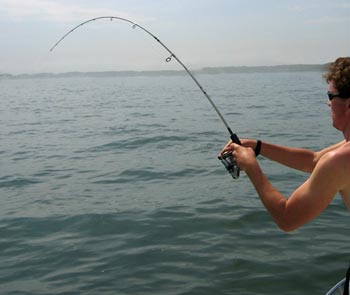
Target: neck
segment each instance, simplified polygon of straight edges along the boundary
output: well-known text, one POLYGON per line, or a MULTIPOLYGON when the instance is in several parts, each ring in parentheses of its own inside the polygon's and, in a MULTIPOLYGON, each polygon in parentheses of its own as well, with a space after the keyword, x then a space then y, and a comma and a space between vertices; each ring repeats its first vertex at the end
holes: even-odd
POLYGON ((350 140, 350 131, 348 130, 346 131, 344 131, 343 133, 344 139, 347 141, 345 142, 349 142, 350 140))

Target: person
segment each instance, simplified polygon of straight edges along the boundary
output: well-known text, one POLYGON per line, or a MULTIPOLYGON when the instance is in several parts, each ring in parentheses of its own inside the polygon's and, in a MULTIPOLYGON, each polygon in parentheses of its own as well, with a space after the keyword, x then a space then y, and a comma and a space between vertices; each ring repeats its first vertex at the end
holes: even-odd
POLYGON ((225 152, 230 151, 240 168, 247 174, 262 202, 279 228, 285 231, 293 231, 318 216, 329 204, 338 192, 342 197, 349 210, 350 206, 349 200, 350 192, 350 57, 343 57, 330 64, 324 78, 328 85, 328 105, 331 110, 331 115, 334 127, 343 133, 344 140, 320 151, 315 152, 301 148, 288 147, 250 139, 242 139, 239 146, 230 140, 221 151, 221 155, 225 152), (269 159, 289 167, 310 173, 308 179, 298 187, 288 198, 282 195, 269 181, 261 169, 256 158, 256 152, 269 159))

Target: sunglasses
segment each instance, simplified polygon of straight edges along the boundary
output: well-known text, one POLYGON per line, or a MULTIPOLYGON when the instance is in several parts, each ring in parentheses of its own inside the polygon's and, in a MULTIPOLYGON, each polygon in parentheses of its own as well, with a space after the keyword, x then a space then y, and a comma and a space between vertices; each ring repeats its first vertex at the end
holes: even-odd
POLYGON ((329 100, 330 101, 337 97, 339 98, 346 99, 345 97, 341 96, 341 94, 339 93, 332 93, 328 91, 327 93, 329 100))

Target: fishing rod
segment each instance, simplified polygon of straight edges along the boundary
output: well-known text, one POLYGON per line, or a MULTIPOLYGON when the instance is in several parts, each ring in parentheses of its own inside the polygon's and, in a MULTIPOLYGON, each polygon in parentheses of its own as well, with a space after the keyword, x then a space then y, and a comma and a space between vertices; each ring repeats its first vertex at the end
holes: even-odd
MULTIPOLYGON (((231 140, 235 143, 241 145, 241 143, 237 135, 231 129, 221 113, 211 98, 207 93, 202 86, 190 71, 172 51, 162 42, 154 35, 148 30, 142 26, 128 19, 120 17, 114 16, 102 16, 100 17, 93 18, 83 22, 73 28, 64 35, 54 44, 50 50, 52 52, 66 37, 79 28, 88 23, 103 19, 108 19, 111 21, 115 19, 126 22, 132 24, 132 29, 139 28, 146 33, 155 39, 170 55, 170 56, 166 58, 166 62, 170 62, 174 58, 184 69, 187 73, 192 79, 207 99, 216 112, 228 131, 230 135, 231 140)), ((231 175, 235 179, 239 178, 240 169, 232 155, 232 152, 225 152, 223 155, 218 157, 231 175)))

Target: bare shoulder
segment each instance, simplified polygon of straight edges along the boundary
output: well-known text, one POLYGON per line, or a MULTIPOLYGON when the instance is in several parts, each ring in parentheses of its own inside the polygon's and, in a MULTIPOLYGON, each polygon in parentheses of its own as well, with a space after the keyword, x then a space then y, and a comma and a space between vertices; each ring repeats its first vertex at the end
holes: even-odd
POLYGON ((325 148, 317 152, 315 152, 315 156, 314 161, 316 164, 323 156, 331 151, 335 150, 345 145, 346 145, 346 141, 344 140, 341 141, 335 144, 325 148))
POLYGON ((321 158, 317 166, 316 167, 316 171, 321 172, 327 174, 329 179, 334 179, 338 184, 340 189, 345 189, 350 191, 350 143, 346 143, 324 154, 321 158))
POLYGON ((350 142, 343 142, 336 145, 334 145, 333 148, 327 151, 322 155, 321 159, 324 158, 323 160, 330 161, 336 161, 341 160, 346 161, 350 161, 350 142))
POLYGON ((343 144, 337 148, 330 151, 324 154, 322 158, 324 158, 323 161, 336 165, 336 168, 341 168, 337 165, 341 164, 343 164, 340 166, 346 166, 346 164, 350 163, 350 142, 343 144))

